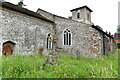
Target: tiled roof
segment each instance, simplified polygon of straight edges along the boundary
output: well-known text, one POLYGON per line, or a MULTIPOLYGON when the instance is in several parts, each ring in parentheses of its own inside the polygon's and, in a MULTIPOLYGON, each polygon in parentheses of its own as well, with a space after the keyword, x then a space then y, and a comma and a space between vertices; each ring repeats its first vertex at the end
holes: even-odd
POLYGON ((99 28, 94 25, 92 25, 92 27, 106 35, 110 37, 111 38, 113 38, 113 36, 105 32, 99 28))
POLYGON ((54 22, 48 19, 37 13, 29 10, 25 8, 21 7, 17 5, 11 4, 13 3, 5 2, 1 2, 0 0, 0 3, 3 3, 0 5, 3 5, 1 6, 12 10, 15 11, 25 14, 26 14, 33 17, 44 20, 49 22, 54 23, 54 22))
POLYGON ((116 43, 120 43, 120 40, 115 40, 116 43))
POLYGON ((93 12, 90 8, 85 5, 85 6, 80 7, 70 10, 72 13, 72 11, 84 8, 86 8, 91 12, 93 12))

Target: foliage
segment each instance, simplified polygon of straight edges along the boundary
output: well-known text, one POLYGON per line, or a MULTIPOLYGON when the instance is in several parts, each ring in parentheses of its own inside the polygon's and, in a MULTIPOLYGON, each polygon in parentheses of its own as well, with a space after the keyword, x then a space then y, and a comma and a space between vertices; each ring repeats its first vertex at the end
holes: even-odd
POLYGON ((84 58, 80 57, 81 58, 75 58, 68 56, 59 56, 59 60, 58 64, 51 66, 46 66, 44 70, 40 69, 40 68, 47 58, 40 56, 36 55, 32 56, 9 56, 7 57, 3 56, 2 59, 2 77, 5 78, 114 78, 118 77, 118 56, 117 52, 108 56, 104 56, 100 58, 91 58, 93 59, 88 58, 84 58))
POLYGON ((120 49, 120 43, 116 43, 118 48, 120 49))
POLYGON ((117 33, 120 33, 120 25, 118 25, 117 29, 117 33))
POLYGON ((68 19, 72 19, 72 16, 69 16, 68 19))
POLYGON ((49 55, 53 55, 53 53, 51 52, 49 53, 47 54, 49 55))

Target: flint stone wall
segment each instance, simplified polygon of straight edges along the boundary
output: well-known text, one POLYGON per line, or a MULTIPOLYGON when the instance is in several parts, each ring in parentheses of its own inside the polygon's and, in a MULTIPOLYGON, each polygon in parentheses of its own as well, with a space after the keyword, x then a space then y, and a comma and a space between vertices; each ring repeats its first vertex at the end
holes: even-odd
POLYGON ((6 9, 2 8, 0 10, 1 15, 0 16, 0 37, 2 38, 1 43, 2 44, 7 41, 11 41, 15 43, 16 44, 13 51, 14 51, 15 55, 17 53, 22 54, 26 54, 26 55, 38 53, 39 51, 39 49, 43 49, 46 50, 46 45, 47 43, 46 38, 48 34, 49 33, 53 33, 54 35, 53 24, 49 23, 33 17, 20 13, 6 9))
POLYGON ((51 20, 55 22, 56 26, 55 29, 56 37, 58 40, 58 42, 56 44, 56 52, 60 54, 68 54, 66 55, 71 54, 74 56, 78 55, 76 56, 93 57, 94 57, 103 53, 103 40, 102 33, 101 33, 95 29, 91 27, 93 26, 89 24, 87 24, 73 20, 69 19, 59 16, 52 14, 43 10, 40 9, 36 12, 39 13, 45 17, 46 17, 51 20), (63 32, 66 28, 67 29, 71 30, 72 36, 72 45, 68 46, 64 45, 63 42, 63 32))

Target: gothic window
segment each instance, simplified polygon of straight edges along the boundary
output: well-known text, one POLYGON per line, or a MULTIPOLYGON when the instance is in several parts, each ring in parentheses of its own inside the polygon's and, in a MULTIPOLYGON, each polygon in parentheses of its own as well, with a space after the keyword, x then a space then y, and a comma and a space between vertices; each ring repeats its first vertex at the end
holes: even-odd
POLYGON ((71 45, 71 31, 67 29, 64 31, 64 45, 71 45))
POLYGON ((77 19, 81 18, 80 17, 80 13, 77 13, 77 19))
POLYGON ((52 35, 49 33, 47 37, 47 49, 53 49, 53 44, 52 39, 52 35))

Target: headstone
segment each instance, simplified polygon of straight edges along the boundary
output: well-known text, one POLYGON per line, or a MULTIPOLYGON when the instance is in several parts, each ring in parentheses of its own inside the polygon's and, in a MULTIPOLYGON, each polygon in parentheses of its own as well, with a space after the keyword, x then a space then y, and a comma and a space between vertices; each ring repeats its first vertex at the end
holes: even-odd
POLYGON ((54 54, 50 54, 47 56, 47 60, 43 63, 41 68, 44 69, 45 66, 49 66, 49 67, 55 64, 57 64, 58 60, 58 56, 54 54))

